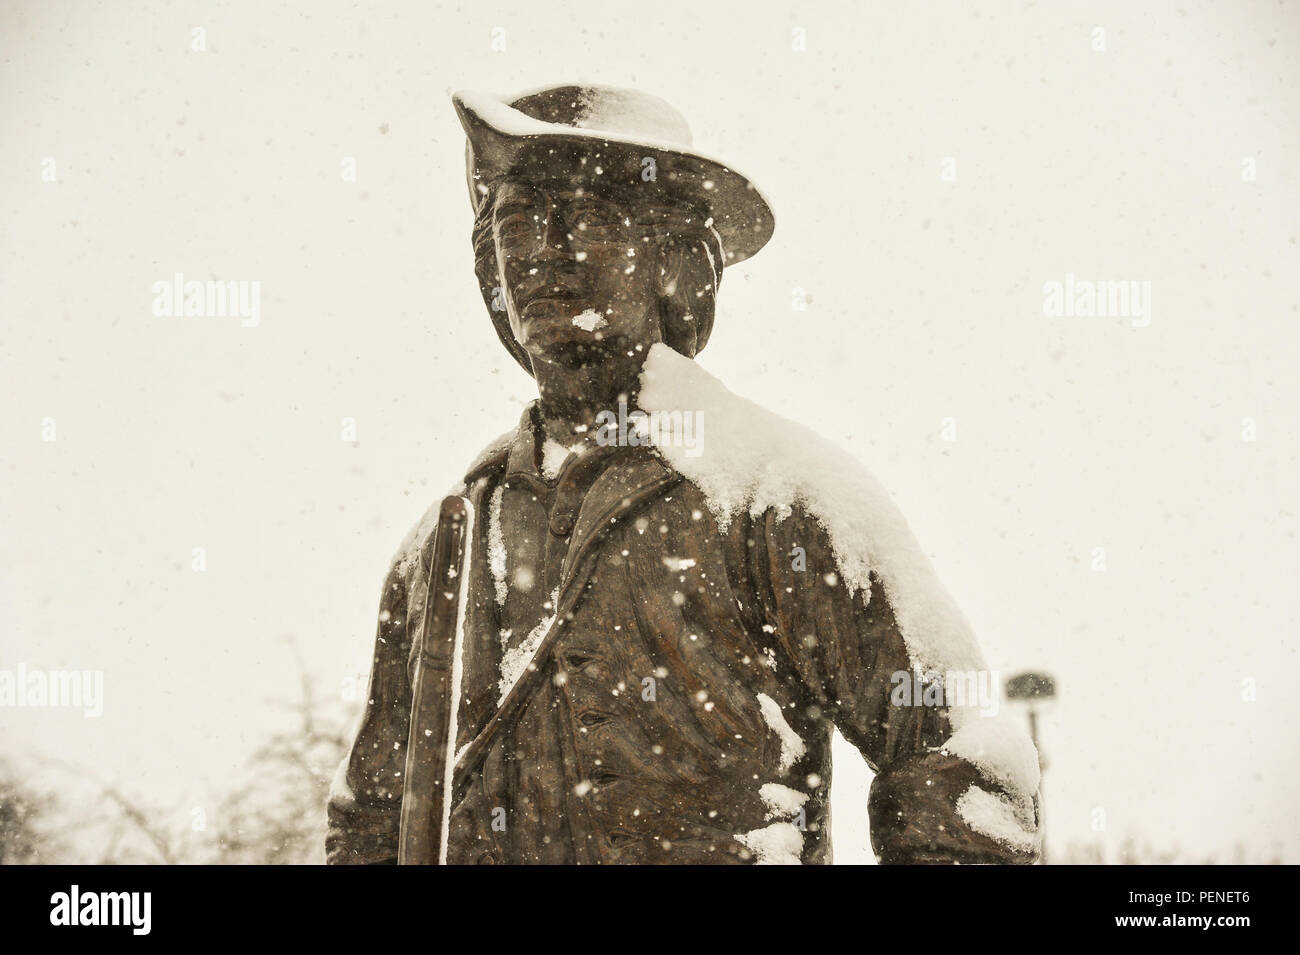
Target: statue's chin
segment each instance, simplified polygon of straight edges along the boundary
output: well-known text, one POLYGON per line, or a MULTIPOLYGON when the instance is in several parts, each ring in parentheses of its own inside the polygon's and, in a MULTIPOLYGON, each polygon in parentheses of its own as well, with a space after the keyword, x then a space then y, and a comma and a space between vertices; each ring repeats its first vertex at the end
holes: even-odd
POLYGON ((541 335, 531 335, 526 345, 527 350, 534 359, 574 369, 602 365, 612 360, 622 358, 635 349, 636 343, 623 336, 606 334, 599 330, 589 331, 574 327, 566 329, 557 329, 541 335))

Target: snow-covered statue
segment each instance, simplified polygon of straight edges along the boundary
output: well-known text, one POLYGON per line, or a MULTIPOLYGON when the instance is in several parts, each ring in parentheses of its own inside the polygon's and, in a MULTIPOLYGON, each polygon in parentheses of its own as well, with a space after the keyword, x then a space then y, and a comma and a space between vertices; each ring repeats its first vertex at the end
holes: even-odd
POLYGON ((856 461, 802 428, 731 394, 693 360, 709 339, 722 272, 758 252, 774 232, 773 214, 761 193, 736 170, 695 150, 683 117, 660 99, 630 90, 563 85, 510 100, 465 92, 453 98, 465 131, 477 277, 502 344, 536 381, 539 394, 517 424, 470 467, 455 497, 433 508, 397 553, 384 587, 367 708, 330 795, 328 857, 332 863, 828 863, 832 731, 837 728, 876 771, 868 805, 872 842, 881 862, 1031 863, 1039 855, 1038 757, 1023 730, 985 714, 968 689, 988 673, 972 634, 884 491, 856 461))

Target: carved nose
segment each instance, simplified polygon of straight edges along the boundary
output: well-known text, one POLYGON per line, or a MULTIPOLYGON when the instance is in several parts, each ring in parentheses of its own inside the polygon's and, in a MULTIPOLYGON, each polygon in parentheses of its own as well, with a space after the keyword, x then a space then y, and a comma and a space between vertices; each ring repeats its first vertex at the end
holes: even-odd
POLYGON ((569 232, 557 205, 552 203, 548 204, 545 221, 543 225, 543 239, 545 247, 548 251, 560 253, 567 257, 572 256, 572 251, 570 247, 569 232))

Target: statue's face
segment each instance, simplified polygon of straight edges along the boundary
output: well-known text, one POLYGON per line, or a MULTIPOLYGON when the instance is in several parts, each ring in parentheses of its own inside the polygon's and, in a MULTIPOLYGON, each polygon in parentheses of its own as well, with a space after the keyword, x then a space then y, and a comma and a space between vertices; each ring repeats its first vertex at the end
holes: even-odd
POLYGON ((493 221, 495 246, 511 328, 517 340, 533 357, 551 361, 595 360, 612 348, 628 350, 660 341, 656 250, 645 226, 638 226, 636 208, 629 199, 569 183, 534 183, 511 180, 495 191, 493 221))

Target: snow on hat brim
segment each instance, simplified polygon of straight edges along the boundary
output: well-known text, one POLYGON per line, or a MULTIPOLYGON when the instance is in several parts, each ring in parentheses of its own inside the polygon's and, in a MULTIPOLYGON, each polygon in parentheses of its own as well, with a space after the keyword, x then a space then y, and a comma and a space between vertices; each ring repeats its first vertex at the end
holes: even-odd
MULTIPOLYGON (((576 155, 578 164, 568 172, 620 185, 641 187, 653 185, 669 193, 680 195, 706 207, 721 240, 726 267, 755 255, 771 237, 775 218, 767 200, 749 178, 729 166, 692 148, 684 121, 674 128, 672 121, 676 114, 664 101, 628 91, 607 91, 636 97, 636 105, 663 105, 658 115, 629 115, 619 129, 586 127, 539 120, 490 94, 461 90, 452 99, 468 138, 467 173, 471 201, 477 213, 486 195, 485 183, 515 171, 527 158, 554 149, 557 156, 576 155), (657 120, 659 137, 629 130, 640 119, 657 120), (652 183, 643 174, 653 159, 654 178, 652 183)), ((515 99, 516 103, 551 93, 587 94, 585 87, 558 87, 515 99)))

